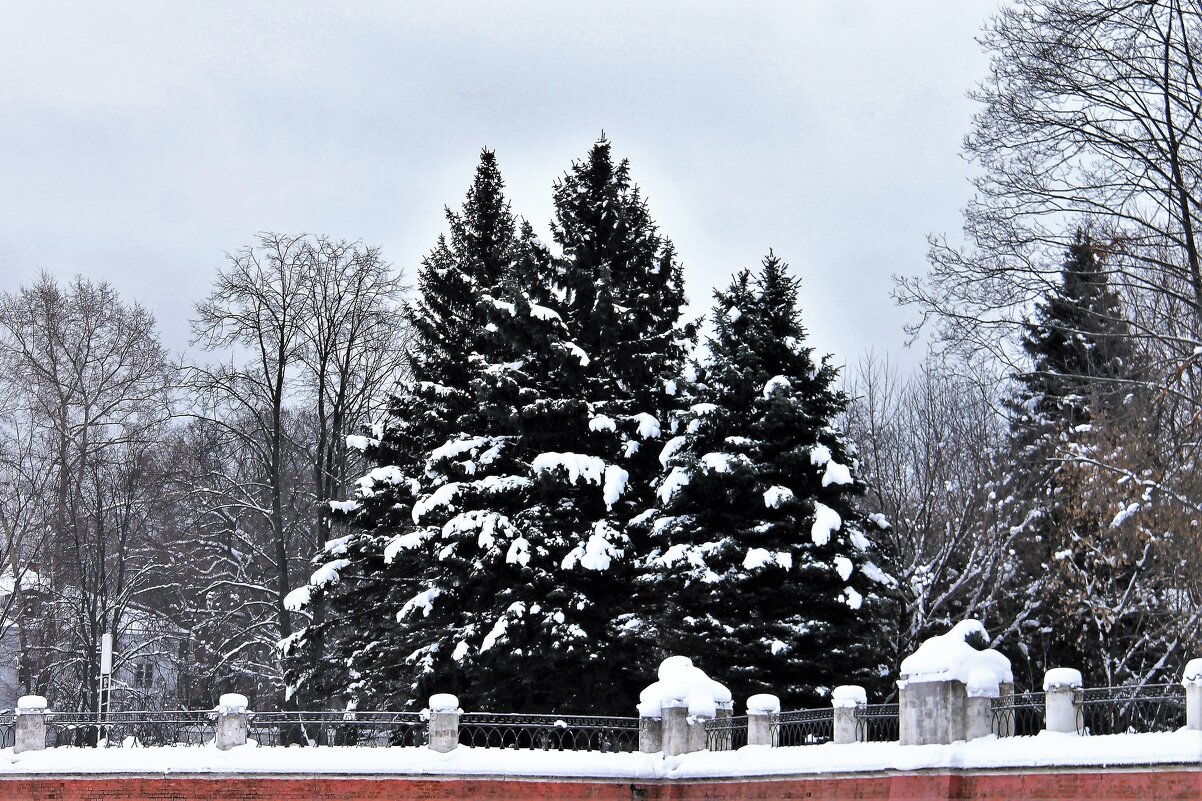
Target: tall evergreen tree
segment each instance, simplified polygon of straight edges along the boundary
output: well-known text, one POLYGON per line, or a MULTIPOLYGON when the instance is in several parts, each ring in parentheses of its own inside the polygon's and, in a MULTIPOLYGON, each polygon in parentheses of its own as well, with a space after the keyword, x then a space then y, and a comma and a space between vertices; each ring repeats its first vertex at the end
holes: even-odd
POLYGON ((653 633, 666 650, 687 655, 730 686, 737 698, 764 691, 778 694, 790 705, 816 705, 837 684, 880 680, 872 660, 880 658, 873 619, 881 614, 881 584, 890 580, 872 561, 872 534, 880 525, 864 518, 856 503, 864 487, 853 477, 854 457, 834 423, 848 399, 835 387, 837 372, 827 359, 815 361, 800 320, 797 285, 779 259, 770 253, 758 274, 739 272, 726 292, 717 292, 708 357, 690 386, 684 431, 667 442, 659 456, 666 474, 658 486, 658 505, 644 515, 653 545, 642 562, 638 597, 655 610, 653 633))
MULTIPOLYGON (((1079 493, 1066 486, 1062 466, 1074 451, 1074 443, 1099 438, 1093 429, 1101 420, 1118 427, 1129 413, 1137 375, 1131 335, 1119 297, 1109 285, 1107 270, 1094 244, 1081 232, 1066 254, 1059 282, 1037 306, 1023 337, 1022 345, 1031 363, 1030 370, 1015 377, 1019 388, 1008 404, 1011 411, 1010 475, 1002 503, 1024 533, 1025 547, 1016 559, 1015 585, 1046 598, 1024 625, 1018 641, 1028 654, 1033 681, 1044 669, 1062 664, 1087 665, 1089 655, 1081 652, 1082 608, 1067 609, 1052 589, 1057 583, 1058 565, 1085 536, 1092 541, 1109 526, 1111 516, 1095 503, 1088 509, 1078 508, 1079 493)), ((1081 470, 1077 468, 1070 483, 1076 489, 1083 488, 1081 470)))

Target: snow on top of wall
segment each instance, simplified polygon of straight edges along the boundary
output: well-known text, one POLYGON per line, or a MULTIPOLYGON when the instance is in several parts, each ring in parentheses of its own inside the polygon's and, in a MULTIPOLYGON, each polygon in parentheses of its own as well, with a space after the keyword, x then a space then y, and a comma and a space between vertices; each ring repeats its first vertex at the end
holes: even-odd
POLYGON ((1046 671, 1042 688, 1044 692, 1057 689, 1078 688, 1083 687, 1083 677, 1080 671, 1075 668, 1053 668, 1046 671))
POLYGON ((771 694, 756 694, 749 697, 746 704, 747 713, 772 714, 780 713, 781 704, 778 696, 771 694))
POLYGON ((832 705, 836 707, 852 707, 867 704, 867 698, 866 691, 863 687, 856 685, 842 685, 836 687, 832 692, 831 697, 832 705))
POLYGON ((998 697, 1002 682, 1013 683, 1010 660, 994 649, 977 650, 966 640, 975 635, 988 640, 988 635, 982 623, 974 618, 958 622, 948 633, 932 637, 922 643, 915 652, 902 661, 900 669, 902 677, 898 684, 946 681, 958 681, 966 685, 970 696, 998 697))
POLYGON ((681 656, 670 656, 662 662, 658 670, 659 680, 651 684, 641 692, 638 708, 641 717, 658 717, 663 706, 687 706, 689 716, 714 718, 719 705, 729 705, 732 701, 731 693, 725 686, 711 679, 701 670, 693 665, 689 658, 681 656))

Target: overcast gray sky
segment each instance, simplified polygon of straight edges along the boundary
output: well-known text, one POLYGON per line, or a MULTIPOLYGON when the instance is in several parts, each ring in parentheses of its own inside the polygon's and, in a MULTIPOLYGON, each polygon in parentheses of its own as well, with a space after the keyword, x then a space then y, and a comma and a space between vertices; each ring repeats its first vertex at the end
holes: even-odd
POLYGON ((973 36, 997 6, 996 0, 792 0, 788 2, 445 2, 441 3, 30 2, 0 4, 0 290, 11 292, 41 271, 106 279, 156 312, 166 342, 174 351, 186 347, 190 314, 224 257, 262 230, 315 232, 380 245, 389 261, 412 272, 443 226, 442 206, 461 202, 481 146, 496 149, 515 209, 546 236, 552 181, 605 130, 649 198, 653 216, 678 247, 697 312, 708 308, 711 289, 773 247, 801 276, 806 319, 816 347, 852 362, 865 350, 899 352, 907 312, 892 305, 890 274, 923 271, 926 233, 959 230, 959 210, 970 191, 958 150, 974 107, 963 95, 987 70, 973 36))

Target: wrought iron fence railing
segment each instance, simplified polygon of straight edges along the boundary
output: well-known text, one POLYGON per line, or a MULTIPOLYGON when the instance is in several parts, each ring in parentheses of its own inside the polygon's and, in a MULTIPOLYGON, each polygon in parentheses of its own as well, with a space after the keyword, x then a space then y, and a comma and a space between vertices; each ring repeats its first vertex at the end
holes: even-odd
POLYGON ((1044 728, 1045 716, 1045 694, 1041 692, 1025 692, 1002 696, 992 700, 992 730, 999 736, 1029 736, 1037 734, 1044 728))
POLYGON ((420 713, 386 712, 301 712, 252 712, 248 724, 248 739, 254 740, 261 746, 411 747, 425 745, 427 735, 425 718, 420 713))
POLYGON ((820 744, 834 740, 834 716, 832 708, 783 712, 777 715, 773 725, 775 729, 775 741, 781 747, 820 744))
POLYGON ((192 746, 205 745, 213 740, 216 729, 215 714, 205 711, 170 710, 155 712, 112 712, 100 722, 94 713, 50 713, 46 725, 46 747, 127 747, 192 746))
POLYGON ((1073 694, 1077 715, 1077 729, 1080 734, 1117 734, 1133 732, 1160 732, 1177 730, 1186 724, 1185 689, 1179 684, 1147 684, 1140 685, 1079 689, 1073 694))
POLYGON ((736 750, 746 745, 748 738, 748 718, 744 716, 733 716, 735 717, 717 718, 706 721, 706 745, 708 751, 723 751, 736 750))
POLYGON ((459 741, 461 745, 480 748, 499 748, 557 751, 631 752, 638 749, 639 718, 635 717, 573 716, 485 713, 464 713, 459 716, 459 741))
POLYGON ((890 742, 900 740, 899 704, 894 703, 886 704, 870 704, 857 706, 855 712, 857 731, 857 741, 864 742, 890 742))

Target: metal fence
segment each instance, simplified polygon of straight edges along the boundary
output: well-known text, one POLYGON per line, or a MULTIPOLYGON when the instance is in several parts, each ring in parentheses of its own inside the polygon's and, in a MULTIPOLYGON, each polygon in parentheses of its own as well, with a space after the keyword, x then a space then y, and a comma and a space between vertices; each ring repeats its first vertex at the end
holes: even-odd
POLYGON ((779 713, 775 721, 775 741, 780 746, 796 746, 826 743, 834 739, 834 721, 833 708, 812 709, 779 713))
POLYGON ((706 722, 706 748, 711 751, 724 751, 735 750, 746 745, 748 738, 748 719, 745 715, 725 718, 715 718, 706 722))
POLYGON ((1080 689, 1073 694, 1077 715, 1077 729, 1080 734, 1092 735, 1174 731, 1184 726, 1186 721, 1185 704, 1185 690, 1180 684, 1150 684, 1142 685, 1080 689))
POLYGON ((101 723, 95 714, 52 713, 47 716, 46 731, 46 747, 123 747, 200 746, 211 742, 215 736, 216 726, 214 713, 203 711, 177 710, 156 712, 116 712, 108 714, 101 723))
POLYGON ((420 713, 382 712, 265 712, 251 713, 248 725, 248 739, 256 741, 260 746, 390 747, 425 746, 427 733, 426 721, 420 713))
POLYGON ((899 704, 894 703, 888 704, 870 704, 857 706, 855 712, 857 728, 857 740, 863 742, 884 742, 899 741, 900 734, 899 704))
POLYGON ((459 741, 461 745, 480 748, 505 748, 523 750, 622 752, 636 751, 638 747, 639 719, 634 717, 530 715, 523 714, 463 713, 459 718, 459 741))
POLYGON ((1012 693, 992 700, 993 731, 1000 736, 1029 736, 1037 734, 1044 728, 1045 716, 1045 694, 1041 692, 1012 693))

